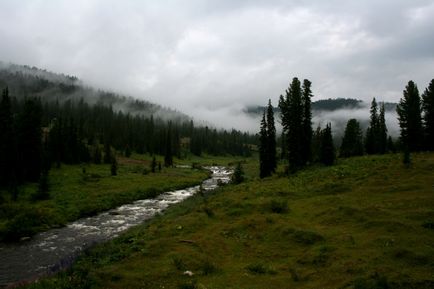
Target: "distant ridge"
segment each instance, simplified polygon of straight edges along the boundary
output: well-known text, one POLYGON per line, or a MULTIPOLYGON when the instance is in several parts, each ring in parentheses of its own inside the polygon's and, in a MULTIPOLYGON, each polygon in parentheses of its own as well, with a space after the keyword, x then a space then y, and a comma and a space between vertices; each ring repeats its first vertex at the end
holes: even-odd
POLYGON ((27 97, 38 97, 44 102, 58 102, 61 104, 67 101, 76 102, 83 101, 90 104, 95 104, 97 103, 110 106, 115 110, 135 115, 152 116, 167 120, 182 121, 190 120, 190 117, 182 113, 150 102, 145 100, 139 100, 129 96, 122 95, 107 91, 95 89, 84 85, 77 77, 56 73, 30 66, 5 63, 0 61, 0 90, 7 86, 11 96, 20 99, 27 97))
MULTIPOLYGON (((334 99, 328 98, 330 99, 325 99, 312 102, 312 107, 313 113, 323 111, 334 111, 342 109, 356 109, 368 107, 371 105, 361 100, 349 98, 338 98, 334 99)), ((244 112, 251 115, 257 115, 262 114, 265 108, 264 106, 249 106, 244 109, 244 112)), ((397 103, 385 103, 385 111, 395 111, 397 103)), ((277 106, 274 108, 275 112, 280 112, 279 108, 277 106)))

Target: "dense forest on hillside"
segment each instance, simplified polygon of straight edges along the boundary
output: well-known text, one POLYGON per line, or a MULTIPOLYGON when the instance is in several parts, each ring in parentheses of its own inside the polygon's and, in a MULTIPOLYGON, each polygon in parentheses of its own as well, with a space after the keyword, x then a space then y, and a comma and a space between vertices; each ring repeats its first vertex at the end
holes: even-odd
MULTIPOLYGON (((329 98, 327 99, 318 100, 312 102, 311 107, 314 115, 322 111, 334 111, 342 109, 356 109, 365 108, 369 106, 369 104, 365 103, 361 100, 349 98, 337 98, 333 99, 329 98)), ((247 113, 251 115, 261 115, 265 108, 264 106, 251 106, 243 110, 247 113)), ((384 102, 385 111, 395 111, 397 105, 396 103, 384 102)), ((280 113, 280 108, 276 106, 274 109, 274 113, 280 113)))
POLYGON ((40 175, 54 164, 58 166, 62 163, 74 164, 83 162, 108 163, 115 162, 115 154, 129 156, 132 152, 164 155, 165 166, 171 166, 173 157, 182 158, 191 153, 197 155, 204 153, 215 155, 250 155, 250 144, 255 144, 257 137, 234 130, 229 131, 195 125, 190 118, 180 113, 161 108, 158 105, 84 87, 75 77, 52 74, 35 68, 12 66, 12 69, 0 69, 0 87, 2 91, 1 112, 2 125, 1 150, 2 155, 1 168, 4 176, 1 186, 10 185, 9 182, 37 181, 40 175), (15 181, 8 178, 9 173, 18 177, 15 181))

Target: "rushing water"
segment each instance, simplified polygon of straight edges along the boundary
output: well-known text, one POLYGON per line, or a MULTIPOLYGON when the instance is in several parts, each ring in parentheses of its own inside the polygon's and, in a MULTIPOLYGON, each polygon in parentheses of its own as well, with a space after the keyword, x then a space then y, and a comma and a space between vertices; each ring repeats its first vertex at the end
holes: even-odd
MULTIPOLYGON (((99 243, 114 238, 127 229, 139 224, 165 209, 171 204, 177 203, 199 192, 200 186, 196 186, 185 189, 163 193, 153 199, 138 200, 92 217, 84 218, 71 223, 64 227, 47 231, 36 235, 31 240, 14 244, 0 244, 0 286, 6 286, 20 281, 33 279, 59 270, 70 265, 75 258, 79 255, 81 251, 96 243, 99 243)), ((211 177, 202 183, 202 189, 206 191, 215 189, 221 183, 229 183, 231 171, 221 167, 207 167, 212 173, 211 177)))

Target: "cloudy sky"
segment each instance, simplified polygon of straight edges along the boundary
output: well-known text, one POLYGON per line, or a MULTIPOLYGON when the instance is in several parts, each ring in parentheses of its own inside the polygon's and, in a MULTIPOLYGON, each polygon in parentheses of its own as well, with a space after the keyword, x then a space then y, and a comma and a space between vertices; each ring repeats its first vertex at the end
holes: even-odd
POLYGON ((238 114, 245 105, 257 104, 264 105, 269 97, 275 102, 287 87, 291 77, 308 78, 313 82, 314 99, 345 97, 369 100, 374 96, 381 100, 398 102, 407 81, 413 79, 422 90, 434 76, 434 0, 370 0, 360 1, 338 0, 288 1, 230 0, 117 0, 0 0, 0 60, 33 66, 77 76, 89 84, 147 99, 219 125, 245 128, 248 120, 238 114))

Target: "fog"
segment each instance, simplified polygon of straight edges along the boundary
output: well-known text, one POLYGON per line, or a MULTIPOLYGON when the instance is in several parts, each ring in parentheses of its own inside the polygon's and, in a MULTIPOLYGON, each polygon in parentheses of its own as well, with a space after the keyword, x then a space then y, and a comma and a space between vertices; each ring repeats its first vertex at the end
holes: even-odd
MULTIPOLYGON (((185 113, 197 119, 220 127, 255 130, 258 125, 240 112, 244 106, 265 105, 268 99, 277 100, 287 87, 292 77, 309 78, 313 84, 314 100, 329 98, 356 98, 369 102, 374 96, 387 102, 397 102, 402 95, 402 91, 409 80, 414 80, 422 91, 434 76, 434 4, 431 0, 397 1, 382 0, 352 1, 343 0, 323 1, 292 1, 272 0, 218 1, 196 0, 175 1, 53 0, 2 0, 0 4, 0 60, 24 65, 35 66, 52 71, 76 76, 87 85, 147 100, 185 113)), ((330 115, 332 122, 337 117, 330 115)))

